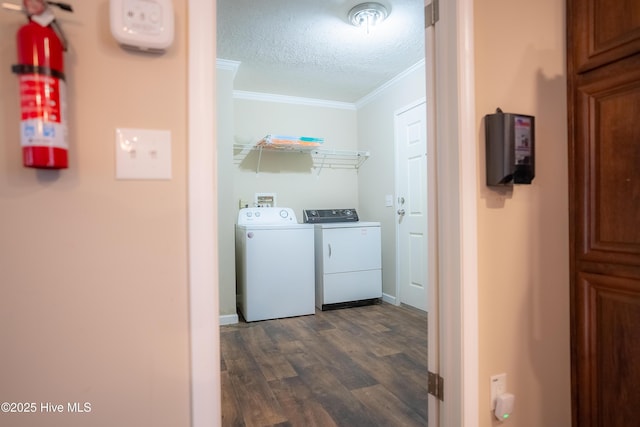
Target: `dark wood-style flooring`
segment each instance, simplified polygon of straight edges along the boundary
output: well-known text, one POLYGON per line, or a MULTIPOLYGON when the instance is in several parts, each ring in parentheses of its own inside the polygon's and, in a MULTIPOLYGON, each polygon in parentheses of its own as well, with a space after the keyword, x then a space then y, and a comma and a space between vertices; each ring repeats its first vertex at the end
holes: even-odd
POLYGON ((315 315, 221 326, 222 426, 289 426, 296 427, 365 426, 427 426, 427 320, 426 313, 408 307, 383 304, 327 311, 316 311, 315 315))

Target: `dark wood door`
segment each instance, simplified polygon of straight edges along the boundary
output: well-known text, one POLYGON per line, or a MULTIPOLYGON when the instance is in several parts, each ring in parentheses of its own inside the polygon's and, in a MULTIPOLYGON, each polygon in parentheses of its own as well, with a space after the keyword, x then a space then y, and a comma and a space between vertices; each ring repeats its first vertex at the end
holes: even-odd
POLYGON ((570 198, 572 383, 573 425, 583 427, 626 427, 640 424, 640 0, 567 0, 567 31, 570 198))

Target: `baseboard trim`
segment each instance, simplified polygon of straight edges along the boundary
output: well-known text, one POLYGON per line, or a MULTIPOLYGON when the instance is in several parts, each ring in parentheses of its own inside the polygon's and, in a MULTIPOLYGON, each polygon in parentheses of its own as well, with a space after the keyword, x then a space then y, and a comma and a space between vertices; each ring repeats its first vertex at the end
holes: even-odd
POLYGON ((239 319, 237 314, 234 314, 230 315, 220 315, 219 320, 220 325, 229 325, 239 323, 239 319))
POLYGON ((387 303, 393 304, 394 305, 398 305, 396 302, 396 297, 388 294, 383 293, 382 296, 382 300, 387 303))

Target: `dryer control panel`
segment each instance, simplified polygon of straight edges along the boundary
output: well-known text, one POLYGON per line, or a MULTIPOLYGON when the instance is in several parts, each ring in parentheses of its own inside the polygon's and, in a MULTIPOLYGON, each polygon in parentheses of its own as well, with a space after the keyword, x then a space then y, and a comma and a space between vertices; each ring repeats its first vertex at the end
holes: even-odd
POLYGON ((355 209, 312 209, 308 210, 304 210, 304 223, 324 223, 347 222, 357 222, 359 219, 355 209))

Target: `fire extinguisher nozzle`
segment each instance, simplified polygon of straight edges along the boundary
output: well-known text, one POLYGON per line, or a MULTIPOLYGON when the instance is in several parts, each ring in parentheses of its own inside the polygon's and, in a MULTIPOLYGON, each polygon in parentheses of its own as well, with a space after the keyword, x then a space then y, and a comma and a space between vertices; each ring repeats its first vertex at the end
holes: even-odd
POLYGON ((51 1, 47 1, 47 4, 56 6, 63 10, 70 12, 73 12, 73 9, 71 5, 69 4, 58 2, 51 1))

